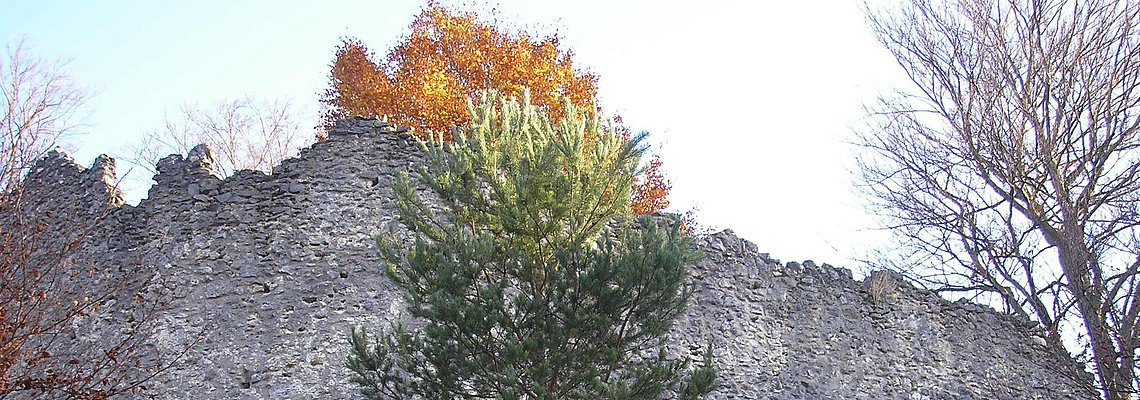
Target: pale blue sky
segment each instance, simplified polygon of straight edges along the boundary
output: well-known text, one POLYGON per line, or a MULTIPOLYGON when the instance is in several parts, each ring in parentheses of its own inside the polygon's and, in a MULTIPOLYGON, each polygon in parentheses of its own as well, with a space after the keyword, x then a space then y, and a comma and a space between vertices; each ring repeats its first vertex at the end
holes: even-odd
MULTIPOLYGON (((512 0, 497 3, 501 18, 544 32, 557 31, 575 54, 576 62, 600 76, 601 101, 635 128, 651 131, 674 185, 673 199, 676 210, 698 207, 703 223, 733 230, 784 261, 809 259, 851 266, 849 259, 860 256, 872 233, 860 231, 873 226, 851 189, 851 129, 863 116, 862 105, 899 78, 896 66, 868 33, 856 0, 766 2, 721 0, 689 1, 650 1, 590 0, 562 2, 512 0)), ((0 16, 0 39, 9 42, 24 34, 37 55, 70 59, 68 71, 93 92, 85 133, 73 145, 77 159, 86 164, 100 153, 115 154, 150 130, 158 128, 165 112, 175 113, 181 105, 247 95, 286 99, 304 108, 315 125, 318 93, 327 85, 328 66, 339 37, 349 35, 362 39, 371 49, 381 54, 403 34, 423 1, 204 1, 182 2, 132 1, 6 1, 0 16)), ((145 188, 127 187, 133 198, 144 196, 145 188)))

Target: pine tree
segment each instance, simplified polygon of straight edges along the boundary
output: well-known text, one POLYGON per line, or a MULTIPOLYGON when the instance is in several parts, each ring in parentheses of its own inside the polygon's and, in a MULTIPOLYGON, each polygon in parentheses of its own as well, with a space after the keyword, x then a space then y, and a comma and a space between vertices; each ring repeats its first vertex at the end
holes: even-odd
POLYGON ((690 372, 687 360, 666 358, 664 339, 691 296, 685 265, 698 257, 675 222, 658 217, 630 217, 630 187, 643 146, 644 135, 627 140, 604 130, 595 114, 566 105, 568 111, 556 122, 532 106, 525 91, 521 100, 507 99, 491 91, 482 95, 478 107, 468 104, 473 119, 469 127, 452 130, 453 142, 436 140, 428 146, 429 165, 418 170, 414 181, 406 176, 395 185, 398 216, 414 235, 414 244, 393 234, 377 239, 387 262, 387 273, 401 290, 411 316, 423 326, 413 329, 396 324, 374 339, 354 329, 348 366, 366 398, 638 399, 653 399, 670 395, 688 399, 702 398, 714 388, 715 374, 707 357, 702 367, 690 372), (435 208, 417 194, 416 183, 427 188, 435 208))

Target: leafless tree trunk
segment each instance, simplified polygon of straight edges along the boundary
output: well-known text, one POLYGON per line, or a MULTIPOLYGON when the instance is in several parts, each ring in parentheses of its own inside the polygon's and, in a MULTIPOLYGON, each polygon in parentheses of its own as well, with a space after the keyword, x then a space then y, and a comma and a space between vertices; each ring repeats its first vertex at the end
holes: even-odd
POLYGON ((924 285, 946 291, 957 291, 998 301, 1010 312, 1041 322, 1051 347, 1062 349, 1065 326, 1078 327, 1106 399, 1130 399, 1136 390, 1136 350, 1140 342, 1140 239, 1140 116, 1140 5, 1133 0, 910 0, 904 8, 885 12, 868 11, 871 27, 914 84, 911 90, 880 98, 869 129, 862 132, 861 182, 880 213, 903 239, 909 258, 896 264, 924 285))
POLYGON ((209 108, 186 105, 182 108, 181 117, 177 119, 166 117, 164 128, 148 134, 140 145, 130 150, 132 162, 156 172, 153 168, 158 159, 170 154, 185 154, 197 144, 207 144, 214 152, 216 173, 225 177, 239 170, 247 169, 271 172, 272 167, 282 160, 296 154, 297 150, 315 137, 313 133, 302 129, 297 119, 297 113, 287 101, 265 101, 246 97, 240 99, 219 101, 209 108))

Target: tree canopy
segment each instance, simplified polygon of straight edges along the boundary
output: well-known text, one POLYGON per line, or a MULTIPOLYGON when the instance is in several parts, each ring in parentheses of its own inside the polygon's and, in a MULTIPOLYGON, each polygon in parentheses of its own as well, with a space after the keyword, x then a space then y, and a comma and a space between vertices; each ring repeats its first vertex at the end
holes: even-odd
POLYGON ((522 31, 511 31, 483 21, 473 12, 456 12, 437 5, 429 5, 414 20, 406 37, 390 51, 382 62, 377 63, 362 42, 346 37, 337 50, 331 73, 331 86, 321 99, 326 108, 323 121, 327 124, 351 115, 386 115, 396 124, 414 127, 424 135, 427 130, 448 134, 448 127, 467 124, 469 116, 465 104, 483 90, 494 89, 506 95, 519 97, 524 89, 530 90, 530 101, 557 119, 563 109, 563 99, 580 108, 592 105, 597 92, 597 77, 574 66, 572 53, 560 47, 558 36, 534 37, 522 31))

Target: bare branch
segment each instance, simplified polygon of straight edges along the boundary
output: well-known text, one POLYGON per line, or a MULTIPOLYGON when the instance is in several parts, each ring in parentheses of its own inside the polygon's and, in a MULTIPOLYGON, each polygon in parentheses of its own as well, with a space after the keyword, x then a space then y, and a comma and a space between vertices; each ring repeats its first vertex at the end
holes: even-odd
POLYGON ((189 105, 184 105, 178 118, 165 117, 163 129, 148 133, 137 146, 129 150, 128 160, 156 174, 155 163, 161 158, 170 154, 185 154, 197 144, 207 144, 214 152, 216 173, 221 176, 228 176, 239 170, 258 170, 269 173, 274 166, 282 160, 295 155, 298 149, 316 135, 301 128, 295 109, 286 101, 266 101, 246 97, 238 99, 219 101, 208 108, 189 105))
POLYGON ((0 95, 4 108, 0 110, 0 190, 9 191, 27 171, 31 164, 65 137, 73 133, 78 124, 77 117, 80 106, 88 99, 85 90, 76 85, 63 71, 64 62, 39 58, 30 54, 26 41, 22 39, 6 46, 4 54, 0 58, 0 95))

